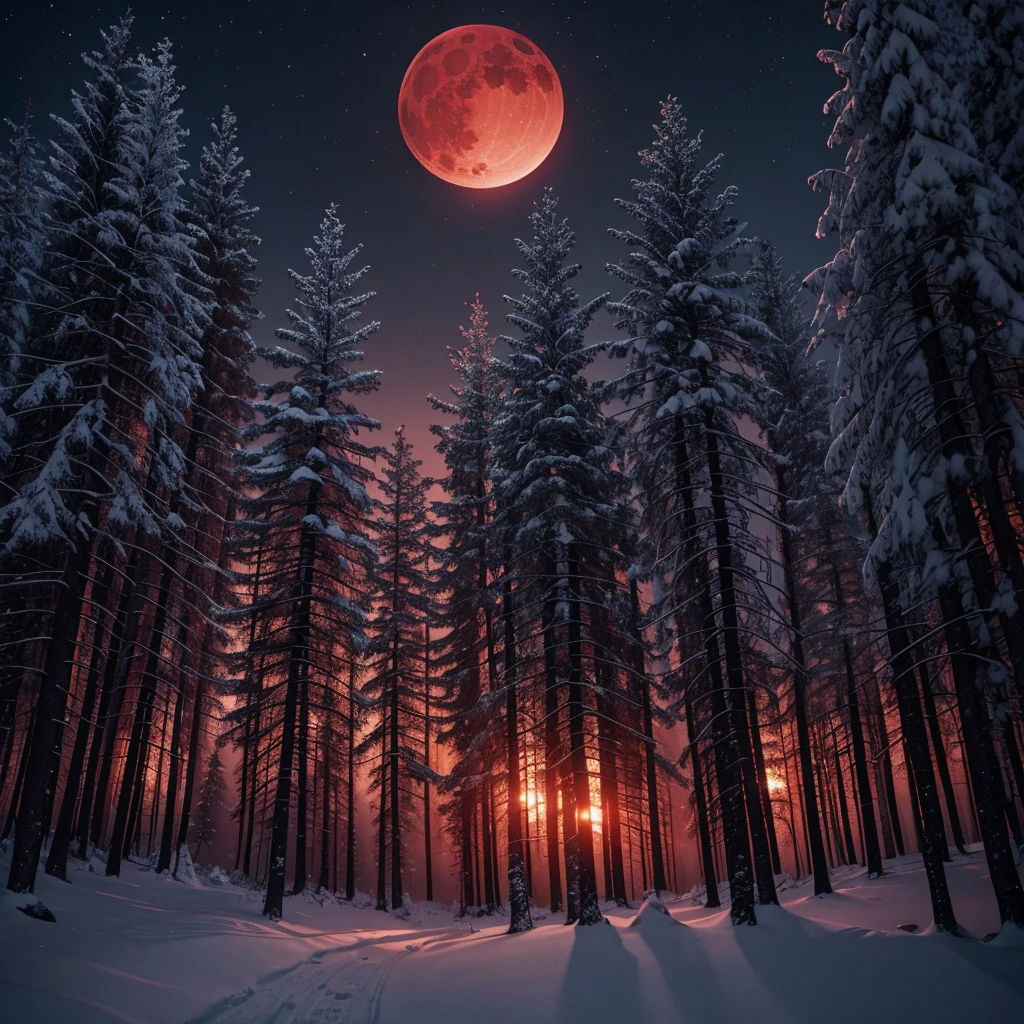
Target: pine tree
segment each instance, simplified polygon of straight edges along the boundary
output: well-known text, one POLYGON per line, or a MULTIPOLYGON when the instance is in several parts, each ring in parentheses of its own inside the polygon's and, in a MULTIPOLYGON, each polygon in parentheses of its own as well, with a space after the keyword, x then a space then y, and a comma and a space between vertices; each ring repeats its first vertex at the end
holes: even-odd
POLYGON ((1013 358, 1021 352, 1024 272, 1004 241, 1005 229, 1019 221, 1020 200, 1003 179, 981 121, 965 100, 983 54, 971 19, 956 5, 912 2, 895 6, 861 0, 829 4, 825 15, 849 37, 843 51, 822 54, 847 81, 826 106, 838 114, 830 145, 849 145, 845 170, 822 172, 811 181, 830 196, 818 233, 838 232, 840 249, 835 259, 807 280, 820 294, 818 323, 840 316, 842 394, 834 414, 833 464, 847 473, 845 495, 850 508, 864 513, 874 537, 869 564, 885 608, 900 706, 925 826, 925 851, 937 927, 957 931, 940 863, 946 844, 913 665, 913 638, 907 628, 905 611, 923 601, 935 601, 940 613, 965 741, 969 770, 1002 921, 1024 921, 1024 891, 1013 867, 1004 817, 1003 783, 991 734, 986 692, 997 696, 1007 683, 1006 667, 994 638, 999 636, 1019 687, 1024 679, 1024 565, 1000 479, 1000 439, 1012 434, 1012 422, 998 423, 994 382, 1000 368, 988 355, 1013 358))
POLYGON ((39 702, 9 888, 30 891, 60 755, 60 727, 67 705, 79 621, 90 582, 93 549, 99 538, 137 530, 147 543, 176 530, 181 518, 168 515, 167 497, 180 489, 183 456, 175 438, 200 377, 195 363, 205 315, 189 280, 193 266, 190 241, 181 223, 181 128, 169 44, 161 44, 155 57, 128 61, 129 17, 104 36, 105 49, 85 59, 96 78, 75 101, 76 120, 58 122, 61 134, 50 177, 53 241, 42 273, 55 296, 53 310, 42 314, 24 354, 25 382, 13 405, 26 424, 12 458, 15 496, 0 509, 0 529, 8 558, 34 557, 52 568, 52 581, 60 581, 51 611, 52 632, 40 681, 39 702), (130 68, 139 80, 130 94, 124 84, 130 68))
MULTIPOLYGON (((121 201, 113 219, 139 255, 138 326, 146 329, 139 364, 146 365, 151 397, 143 407, 143 420, 149 431, 148 448, 152 454, 145 486, 125 475, 118 481, 125 496, 115 496, 111 511, 112 524, 124 528, 135 525, 144 533, 143 546, 161 561, 153 624, 144 639, 145 662, 121 787, 117 801, 106 872, 116 876, 129 837, 133 803, 140 808, 143 794, 136 789, 136 767, 144 765, 153 704, 160 682, 162 649, 170 626, 174 570, 172 550, 182 541, 183 510, 196 508, 186 487, 186 456, 180 443, 193 395, 201 389, 200 340, 209 320, 194 283, 193 239, 184 222, 185 203, 181 193, 184 164, 180 152, 186 133, 178 126, 180 89, 176 82, 170 44, 166 39, 156 47, 155 59, 142 55, 132 64, 139 82, 126 125, 125 166, 109 185, 121 201), (138 507, 148 491, 158 499, 151 515, 138 507)), ((133 354, 137 341, 132 336, 125 351, 133 354)))
MULTIPOLYGON (((243 193, 249 174, 237 149, 237 120, 227 106, 212 127, 213 139, 201 151, 199 179, 192 180, 188 220, 196 241, 196 258, 202 281, 213 308, 202 341, 202 388, 194 401, 186 455, 186 479, 190 492, 202 510, 189 540, 188 577, 193 604, 207 613, 195 632, 203 636, 200 648, 182 654, 195 679, 192 697, 193 708, 181 811, 175 848, 179 850, 188 833, 204 695, 217 663, 226 655, 223 631, 217 620, 218 608, 234 600, 225 565, 235 539, 231 530, 238 473, 234 452, 240 442, 239 428, 253 417, 250 404, 254 391, 251 369, 255 353, 248 329, 259 315, 252 302, 259 285, 254 250, 259 243, 250 226, 258 210, 248 204, 243 193), (219 574, 211 568, 220 564, 219 574)), ((169 866, 172 846, 171 827, 176 801, 175 787, 169 785, 166 816, 157 869, 169 866)))
POLYGON ((0 154, 0 467, 10 455, 10 442, 16 428, 9 404, 19 375, 20 357, 28 339, 32 306, 44 298, 39 272, 43 260, 46 232, 43 216, 43 166, 32 130, 31 112, 27 111, 21 125, 6 121, 11 133, 10 151, 0 154))
MULTIPOLYGON (((390 888, 391 909, 397 910, 403 907, 402 865, 404 854, 402 834, 412 816, 408 800, 402 800, 403 775, 422 775, 423 763, 422 721, 424 710, 424 629, 429 609, 428 576, 428 544, 426 536, 426 490, 430 483, 419 476, 420 461, 414 458, 412 446, 406 439, 403 427, 398 429, 393 446, 382 453, 383 464, 379 479, 381 498, 374 502, 379 521, 375 538, 378 558, 370 584, 376 609, 369 623, 371 639, 364 652, 369 673, 363 685, 363 694, 375 704, 377 719, 364 738, 357 753, 368 754, 381 750, 381 759, 372 774, 372 786, 379 791, 381 814, 377 823, 379 856, 386 850, 391 869, 390 888)), ((383 856, 378 865, 377 909, 388 909, 383 856)))
POLYGON ((492 447, 497 539, 491 558, 500 559, 505 658, 506 724, 508 737, 509 877, 512 932, 530 927, 525 888, 520 817, 520 765, 517 723, 529 637, 542 633, 549 658, 556 646, 565 652, 569 771, 572 783, 562 794, 574 802, 573 819, 566 833, 568 868, 579 872, 579 925, 601 922, 597 890, 586 735, 587 691, 594 681, 585 675, 583 604, 601 600, 590 591, 595 581, 612 579, 627 538, 628 514, 624 500, 625 482, 614 462, 607 440, 599 392, 583 375, 598 353, 583 343, 584 332, 606 296, 581 304, 571 283, 581 268, 567 262, 576 238, 558 211, 557 199, 546 189, 530 218, 531 241, 516 240, 526 268, 512 272, 524 288, 520 298, 506 297, 513 309, 507 319, 521 334, 507 340, 510 352, 505 365, 505 396, 494 424, 492 447), (517 650, 512 629, 517 618, 522 636, 517 650))
POLYGON ((313 690, 330 691, 345 674, 339 670, 360 648, 367 605, 364 574, 375 556, 368 523, 373 507, 366 488, 374 476, 366 463, 375 453, 357 440, 359 431, 376 429, 380 424, 359 411, 351 398, 377 389, 380 373, 351 366, 364 358, 360 346, 379 327, 375 321, 359 325, 363 306, 374 294, 354 291, 367 269, 349 269, 360 248, 346 251, 336 207, 330 206, 308 253, 311 274, 290 273, 300 299, 298 309, 288 313, 292 326, 277 333, 289 345, 259 352, 275 368, 294 371, 290 378, 262 386, 268 398, 252 404, 261 420, 246 431, 250 441, 265 440, 243 454, 245 484, 252 492, 243 524, 263 551, 259 595, 233 617, 237 620, 256 619, 252 635, 260 698, 269 718, 280 713, 280 732, 265 913, 277 920, 282 915, 293 773, 295 769, 297 726, 307 719, 313 690))
POLYGON ((753 767, 746 675, 738 595, 756 588, 745 562, 758 548, 746 525, 756 492, 751 466, 761 455, 737 430, 738 417, 755 416, 759 405, 758 382, 743 369, 756 363, 756 348, 771 336, 737 293, 742 278, 728 267, 747 248, 729 211, 737 191, 730 186, 717 196, 712 191, 720 159, 699 167, 700 136, 690 137, 679 103, 671 97, 663 103, 654 145, 640 155, 648 180, 634 182, 635 199, 616 201, 637 225, 635 229, 610 232, 633 251, 627 260, 608 269, 629 288, 625 297, 610 307, 629 339, 612 348, 614 354, 631 358, 614 391, 626 403, 632 468, 640 496, 646 545, 645 568, 654 581, 655 613, 662 621, 676 620, 680 662, 693 666, 703 650, 714 726, 715 761, 732 897, 731 913, 734 924, 756 924, 749 853, 752 836, 760 900, 776 902, 764 808, 753 767))
MULTIPOLYGON (((10 150, 0 154, 0 503, 9 499, 7 465, 18 426, 12 405, 20 375, 21 355, 31 331, 32 308, 47 297, 39 274, 46 242, 44 215, 43 167, 32 131, 31 114, 28 110, 21 124, 7 123, 11 131, 10 150)), ((5 607, 0 626, 0 759, 0 789, 11 759, 16 738, 14 726, 19 696, 30 683, 22 666, 31 663, 33 642, 30 638, 37 634, 38 611, 30 601, 18 607, 5 607)))
MULTIPOLYGON (((498 687, 497 639, 488 547, 493 520, 490 447, 492 417, 498 401, 500 386, 492 355, 495 340, 489 333, 487 315, 478 293, 470 307, 469 328, 459 328, 465 344, 460 348, 449 346, 449 356, 459 382, 451 388, 455 402, 428 396, 433 410, 455 417, 455 423, 431 425, 448 474, 439 482, 447 499, 433 502, 430 534, 444 541, 433 551, 439 566, 431 581, 436 622, 445 628, 431 645, 432 669, 441 689, 435 704, 439 719, 438 740, 451 745, 456 759, 449 771, 453 795, 445 806, 459 853, 462 905, 477 902, 470 898, 473 822, 476 807, 487 805, 493 767, 500 757, 499 723, 490 711, 488 694, 498 687)), ((492 911, 496 901, 493 872, 486 870, 480 903, 492 911)), ((557 875, 557 832, 556 828, 553 869, 557 875)))
MULTIPOLYGON (((754 258, 747 279, 758 314, 774 336, 759 349, 759 362, 770 389, 759 418, 764 426, 773 461, 782 564, 791 637, 790 652, 793 664, 793 704, 800 769, 804 824, 807 834, 816 895, 831 892, 815 787, 809 725, 809 652, 803 620, 816 595, 798 591, 798 582, 814 544, 823 541, 820 528, 803 543, 834 504, 835 483, 824 470, 828 446, 828 410, 833 395, 822 367, 809 361, 803 353, 809 341, 809 325, 798 306, 795 282, 782 279, 781 262, 770 244, 762 243, 754 258)), ((880 861, 871 870, 881 871, 880 861)))

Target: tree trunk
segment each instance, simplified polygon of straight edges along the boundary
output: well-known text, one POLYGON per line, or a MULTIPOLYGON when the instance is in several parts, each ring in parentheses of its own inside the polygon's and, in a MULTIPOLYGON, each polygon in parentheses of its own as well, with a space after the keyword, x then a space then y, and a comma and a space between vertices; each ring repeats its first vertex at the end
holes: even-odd
POLYGON ((330 815, 331 782, 330 763, 330 729, 328 720, 321 727, 322 776, 323 781, 322 792, 320 850, 319 878, 316 892, 322 892, 329 889, 330 843, 331 822, 330 815))
POLYGON ((773 874, 780 874, 782 870, 766 769, 754 688, 752 686, 747 692, 749 721, 757 784, 765 821, 773 874))
POLYGON ((555 611, 555 601, 549 598, 545 605, 543 634, 545 671, 545 709, 544 730, 545 754, 545 797, 546 846, 547 850, 551 912, 558 913, 562 908, 561 873, 560 864, 558 796, 559 788, 559 754, 560 746, 558 722, 558 685, 556 660, 555 611))
POLYGON ((600 770, 600 784, 602 795, 603 817, 603 833, 606 840, 604 861, 608 896, 620 906, 627 905, 621 839, 621 829, 618 786, 618 764, 614 720, 614 709, 610 707, 608 701, 599 694, 597 698, 600 770))
MULTIPOLYGON (((570 544, 567 555, 569 603, 568 638, 569 671, 567 684, 570 748, 570 758, 576 806, 580 899, 580 913, 578 924, 583 926, 599 923, 603 920, 599 905, 594 848, 589 772, 585 742, 585 709, 582 683, 583 673, 581 605, 580 588, 582 583, 575 555, 570 544)), ((656 802, 651 814, 656 814, 656 802)))
MULTIPOLYGON (((423 799, 425 876, 427 901, 433 901, 431 795, 429 777, 425 777, 423 799)), ((424 629, 424 764, 430 770, 431 687, 430 664, 430 628, 428 623, 424 629)))
MULTIPOLYGON (((722 633, 731 722, 740 758, 740 770, 753 850, 759 902, 763 904, 778 904, 765 821, 754 771, 750 737, 747 721, 743 660, 739 639, 740 633, 733 568, 733 550, 725 493, 724 478, 718 446, 718 436, 711 409, 707 407, 704 411, 704 432, 708 465, 711 503, 713 512, 722 633)), ((706 384, 706 374, 702 369, 702 378, 706 384)))
POLYGON ((695 727, 692 701, 687 697, 685 701, 685 713, 697 819, 698 837, 706 891, 705 907, 717 909, 720 905, 710 832, 707 803, 704 785, 698 737, 695 727))
POLYGON ((510 921, 509 934, 531 930, 533 926, 531 918, 524 873, 521 807, 520 761, 517 694, 518 670, 512 589, 507 570, 502 589, 502 614, 504 625, 504 679, 506 714, 508 867, 510 921))
MULTIPOLYGON (((496 903, 494 891, 494 866, 491 849, 492 818, 489 780, 483 782, 480 791, 480 843, 482 850, 482 869, 483 903, 487 913, 492 914, 496 908, 496 903)), ((513 812, 510 806, 509 813, 513 812)))
MULTIPOLYGON (((929 752, 920 699, 911 658, 910 639, 899 606, 896 586, 891 579, 889 565, 879 566, 878 577, 889 641, 894 686, 903 734, 916 780, 924 820, 922 827, 922 856, 928 881, 934 920, 937 930, 957 934, 958 928, 949 894, 943 861, 946 845, 941 813, 929 752)), ((872 520, 870 526, 872 534, 878 535, 872 520)))
POLYGON ((346 818, 346 859, 345 884, 346 900, 351 902, 355 895, 355 820, 354 775, 355 720, 356 716, 355 700, 356 665, 353 657, 349 667, 348 719, 346 795, 347 799, 346 818))
MULTIPOLYGON (((175 858, 172 876, 177 878, 181 848, 187 843, 195 781, 199 763, 199 747, 202 731, 203 707, 205 696, 205 681, 201 673, 196 675, 196 685, 193 697, 193 711, 190 724, 188 758, 185 768, 181 813, 175 847, 175 858)), ((185 680, 179 679, 179 687, 183 688, 185 680)))
POLYGON ((734 726, 730 723, 718 644, 718 633, 710 586, 710 569, 705 554, 695 551, 697 526, 686 446, 685 425, 680 415, 675 418, 674 451, 675 487, 683 507, 683 517, 688 536, 686 546, 690 561, 695 565, 693 585, 700 598, 701 629, 711 689, 713 750, 731 899, 730 915, 733 925, 756 925, 754 886, 750 862, 750 837, 744 805, 743 776, 740 751, 734 726))
POLYGON ((402 863, 399 769, 400 771, 399 737, 399 695, 398 642, 396 634, 391 692, 389 772, 390 791, 391 889, 391 906, 395 911, 403 907, 402 863))
MULTIPOLYGON (((182 679, 179 674, 179 684, 176 688, 173 721, 169 755, 170 759, 164 818, 162 827, 161 842, 156 868, 157 874, 171 869, 171 863, 181 758, 181 739, 184 697, 181 684, 182 679)), ((186 631, 183 623, 179 643, 185 640, 186 631)))
POLYGON ((251 692, 247 690, 241 744, 242 758, 239 770, 239 787, 238 822, 234 870, 239 870, 242 862, 242 854, 249 817, 248 812, 250 760, 252 741, 252 707, 251 692))
MULTIPOLYGON (((780 741, 785 777, 784 781, 789 812, 789 823, 794 864, 794 877, 798 879, 803 877, 799 845, 796 828, 796 807, 793 797, 793 784, 791 779, 789 754, 786 748, 786 731, 784 723, 780 723, 780 741)), ((809 862, 809 847, 808 849, 808 864, 809 862)))
MULTIPOLYGON (((148 738, 148 718, 151 714, 158 681, 158 675, 169 607, 171 586, 174 576, 172 563, 168 557, 162 568, 156 600, 156 609, 150 634, 146 661, 138 695, 135 715, 120 788, 105 874, 109 877, 119 877, 122 855, 131 837, 130 822, 136 777, 145 755, 143 740, 148 738)), ((138 795, 141 802, 141 791, 138 795)))
POLYGON ((657 778, 652 710, 649 681, 646 676, 640 679, 642 726, 644 738, 645 773, 652 859, 652 886, 659 893, 667 887, 661 840, 661 830, 658 812, 657 778))
MULTIPOLYGON (((275 795, 268 867, 267 890, 263 913, 274 921, 280 920, 283 913, 283 899, 285 891, 287 846, 292 778, 294 769, 296 723, 300 688, 305 681, 308 670, 310 635, 310 601, 306 584, 308 577, 303 573, 300 577, 300 595, 293 614, 292 639, 285 696, 279 766, 275 795)), ((312 571, 312 561, 303 559, 302 566, 312 571)))
MULTIPOLYGON (((148 768, 155 703, 155 692, 146 704, 142 705, 142 722, 141 739, 134 777, 129 793, 130 799, 122 853, 122 859, 128 856, 134 846, 137 853, 141 852, 141 828, 142 814, 145 795, 145 782, 148 768)), ((108 865, 110 860, 108 851, 108 865)))
POLYGON ((1024 891, 1016 868, 1004 817, 1004 785, 977 679, 979 659, 966 622, 958 585, 948 584, 938 589, 964 737, 968 770, 976 803, 989 872, 999 909, 1001 923, 1010 922, 1024 927, 1024 891))
POLYGON ((883 865, 875 817, 874 802, 871 790, 856 681, 851 650, 848 640, 844 638, 843 642, 847 684, 847 698, 858 801, 860 806, 862 835, 864 842, 866 867, 869 877, 880 877, 883 873, 883 865))
POLYGON ((837 783, 837 796, 846 852, 847 864, 857 864, 856 848, 854 843, 850 820, 845 781, 835 726, 833 722, 831 726, 831 732, 834 760, 834 767, 837 783))
POLYGON ((1 839, 6 840, 12 832, 24 789, 26 779, 31 748, 31 737, 33 732, 37 708, 34 704, 30 711, 24 740, 19 755, 19 763, 14 783, 10 804, 6 818, 1 839))
POLYGON ((472 853, 471 836, 474 798, 471 791, 463 791, 460 795, 460 836, 461 840, 460 861, 460 872, 461 878, 460 893, 462 905, 461 909, 463 916, 469 907, 476 905, 472 869, 472 853))
POLYGON ((67 860, 70 850, 75 812, 94 708, 98 691, 104 651, 103 641, 106 622, 106 610, 114 569, 109 565, 104 568, 90 597, 90 602, 96 609, 89 668, 71 757, 69 763, 65 788, 45 867, 46 873, 67 882, 67 860))
POLYGON ((381 771, 379 789, 379 796, 377 850, 378 857, 377 868, 377 888, 375 909, 384 912, 388 911, 386 886, 387 882, 386 864, 387 852, 387 827, 388 761, 388 733, 385 720, 382 724, 381 737, 381 771))
POLYGON ((667 888, 667 883, 661 846, 661 833, 657 810, 658 806, 655 746, 650 688, 650 683, 645 671, 637 585, 635 579, 630 581, 630 631, 633 642, 636 660, 634 668, 635 687, 639 690, 641 706, 641 723, 644 739, 645 772, 647 791, 648 814, 651 831, 653 887, 659 892, 667 888))
POLYGON ((780 470, 778 474, 780 535, 780 542, 791 631, 792 657, 794 667, 792 696, 796 727, 796 740, 800 769, 801 796, 805 830, 810 852, 810 864, 814 882, 814 895, 832 894, 823 839, 821 820, 815 789, 810 733, 807 712, 807 687, 808 679, 803 641, 801 608, 797 599, 791 534, 788 524, 787 476, 780 470))
POLYGON ((307 831, 309 815, 308 784, 309 738, 309 712, 308 667, 298 692, 298 724, 296 750, 297 784, 297 799, 295 829, 295 862, 292 893, 296 895, 303 893, 307 883, 307 831))
MULTIPOLYGON (((494 880, 494 899, 497 907, 502 907, 502 895, 500 885, 501 874, 497 840, 498 832, 498 815, 494 790, 493 780, 489 779, 487 785, 487 796, 490 806, 490 819, 491 823, 490 842, 488 850, 492 865, 492 876, 494 880)), ((526 880, 528 902, 530 893, 530 886, 528 870, 529 866, 529 839, 527 830, 523 840, 523 846, 526 852, 524 867, 524 873, 526 880)))
POLYGON ((942 789, 952 836, 958 852, 962 855, 966 854, 965 843, 940 725, 938 719, 930 674, 924 657, 918 657, 917 661, 926 719, 931 737, 933 754, 942 789))
POLYGON ((49 823, 47 815, 51 789, 55 786, 61 757, 60 745, 69 692, 83 600, 87 585, 91 554, 89 546, 83 543, 80 550, 71 552, 63 573, 53 617, 52 635, 39 685, 34 726, 28 740, 26 772, 19 802, 13 852, 7 888, 17 893, 33 892, 41 849, 49 823))
POLYGON ((879 734, 879 753, 878 757, 881 767, 885 798, 884 805, 887 812, 896 855, 901 857, 905 855, 905 847, 900 817, 895 792, 895 786, 892 768, 891 746, 886 719, 886 710, 881 694, 881 690, 876 681, 875 686, 877 698, 875 719, 879 734))
MULTIPOLYGON (((249 654, 246 663, 246 741, 243 753, 243 778, 240 797, 246 828, 244 841, 241 836, 241 819, 239 836, 242 858, 241 863, 243 874, 251 879, 251 859, 257 799, 262 700, 262 657, 258 670, 252 655, 256 638, 258 617, 251 614, 247 650, 249 654), (252 777, 245 775, 248 768, 252 777)), ((253 577, 252 604, 256 605, 259 597, 263 571, 264 539, 260 537, 256 550, 256 559, 253 577)), ((227 548, 222 543, 222 562, 227 548)))
MULTIPOLYGON (((300 690, 308 679, 310 652, 312 587, 316 556, 316 536, 310 528, 304 525, 301 534, 298 569, 291 621, 291 634, 278 775, 275 796, 268 869, 267 890, 263 914, 275 921, 282 917, 286 875, 286 865, 291 789, 294 764, 296 721, 300 690)), ((310 488, 306 509, 307 517, 314 516, 318 505, 319 485, 313 483, 310 488)), ((195 718, 199 717, 200 708, 197 694, 195 718)))
POLYGON ((577 819, 573 776, 567 757, 561 769, 559 780, 561 799, 561 824, 563 840, 566 887, 566 925, 576 924, 579 918, 578 836, 575 830, 577 819))
MULTIPOLYGON (((915 827, 915 833, 919 849, 923 849, 924 841, 922 827, 922 810, 917 786, 911 759, 904 743, 904 759, 907 773, 909 797, 912 811, 911 817, 915 827)), ((943 862, 949 862, 948 845, 943 850, 943 862)))
POLYGON ((123 579, 115 613, 111 622, 109 645, 106 655, 95 730, 88 758, 78 819, 77 838, 79 859, 87 859, 89 842, 102 843, 104 818, 109 804, 109 786, 120 713, 124 698, 131 658, 129 652, 133 650, 141 607, 141 594, 145 589, 145 582, 140 575, 148 570, 148 558, 135 549, 122 573, 123 579))

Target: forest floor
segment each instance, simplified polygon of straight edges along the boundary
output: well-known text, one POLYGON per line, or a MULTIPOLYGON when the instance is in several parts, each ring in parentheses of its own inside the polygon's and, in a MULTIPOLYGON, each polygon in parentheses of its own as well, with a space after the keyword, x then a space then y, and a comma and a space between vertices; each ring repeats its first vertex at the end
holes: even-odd
MULTIPOLYGON (((609 927, 569 928, 539 910, 533 932, 506 938, 503 918, 456 920, 449 906, 416 903, 406 918, 326 901, 322 906, 309 894, 286 900, 284 921, 275 925, 261 917, 261 895, 226 883, 192 888, 128 864, 119 880, 76 869, 70 886, 40 874, 37 891, 59 923, 36 922, 16 910, 13 896, 0 897, 0 1019, 11 1024, 130 1022, 149 1024, 613 1024, 688 1024, 862 1022, 1007 1022, 1024 1016, 1024 934, 1009 929, 987 942, 930 934, 927 890, 918 857, 887 863, 884 877, 869 880, 861 869, 842 869, 834 874, 835 895, 815 899, 807 882, 787 885, 780 908, 760 908, 757 928, 732 928, 726 911, 706 910, 688 897, 664 900, 672 919, 645 907, 635 928, 636 910, 608 908, 609 927), (898 929, 907 923, 920 926, 916 935, 898 929)), ((980 937, 996 931, 998 920, 982 854, 955 859, 947 871, 961 926, 980 937)))

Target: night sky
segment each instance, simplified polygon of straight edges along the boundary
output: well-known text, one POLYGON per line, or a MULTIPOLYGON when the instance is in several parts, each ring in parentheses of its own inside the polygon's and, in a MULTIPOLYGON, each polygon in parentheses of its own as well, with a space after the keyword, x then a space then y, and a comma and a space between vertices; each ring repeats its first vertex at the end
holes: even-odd
MULTIPOLYGON (((623 254, 605 228, 624 223, 612 200, 630 194, 629 181, 640 173, 636 150, 649 144, 661 97, 677 94, 694 130, 704 130, 706 156, 725 154, 719 184, 739 186, 738 217, 775 242, 791 271, 802 276, 828 258, 828 244, 813 239, 822 201, 806 184, 807 175, 839 159, 825 148, 829 125, 821 106, 839 81, 815 54, 842 41, 821 19, 821 0, 616 0, 502 4, 350 2, 326 5, 208 2, 136 8, 135 42, 143 50, 165 36, 174 41, 192 164, 208 135, 208 123, 226 102, 238 114, 241 149, 251 173, 249 199, 261 208, 258 220, 262 320, 253 330, 258 343, 270 344, 292 298, 287 268, 307 270, 303 254, 329 202, 337 202, 351 243, 363 242, 368 286, 378 292, 367 313, 383 325, 367 346, 368 365, 384 371, 382 389, 365 407, 384 422, 383 442, 404 421, 429 471, 440 471, 427 428, 432 415, 423 396, 444 393, 452 379, 445 349, 468 319, 466 305, 479 289, 496 334, 505 331, 503 293, 515 289, 509 271, 518 261, 512 238, 525 232, 532 201, 546 184, 554 187, 577 234, 583 298, 619 288, 602 268, 623 254), (560 76, 565 99, 563 133, 548 160, 522 181, 491 190, 472 190, 445 183, 422 168, 404 145, 397 119, 397 93, 407 66, 423 45, 444 30, 471 22, 496 24, 521 32, 544 50, 560 76)), ((0 13, 5 59, 0 66, 0 114, 19 120, 26 100, 35 104, 37 133, 50 135, 49 113, 70 116, 70 91, 87 77, 79 54, 98 47, 100 30, 124 12, 124 3, 21 3, 0 13)), ((592 332, 593 340, 612 334, 611 319, 602 313, 592 332)))

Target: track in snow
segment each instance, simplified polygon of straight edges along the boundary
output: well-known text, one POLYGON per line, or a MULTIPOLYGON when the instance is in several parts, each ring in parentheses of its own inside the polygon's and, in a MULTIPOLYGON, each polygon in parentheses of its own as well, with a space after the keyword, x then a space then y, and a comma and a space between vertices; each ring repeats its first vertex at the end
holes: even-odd
POLYGON ((294 966, 268 974, 246 990, 216 1004, 189 1024, 372 1024, 378 1020, 381 996, 388 977, 399 961, 432 942, 465 934, 459 928, 385 934, 322 950, 294 966))

